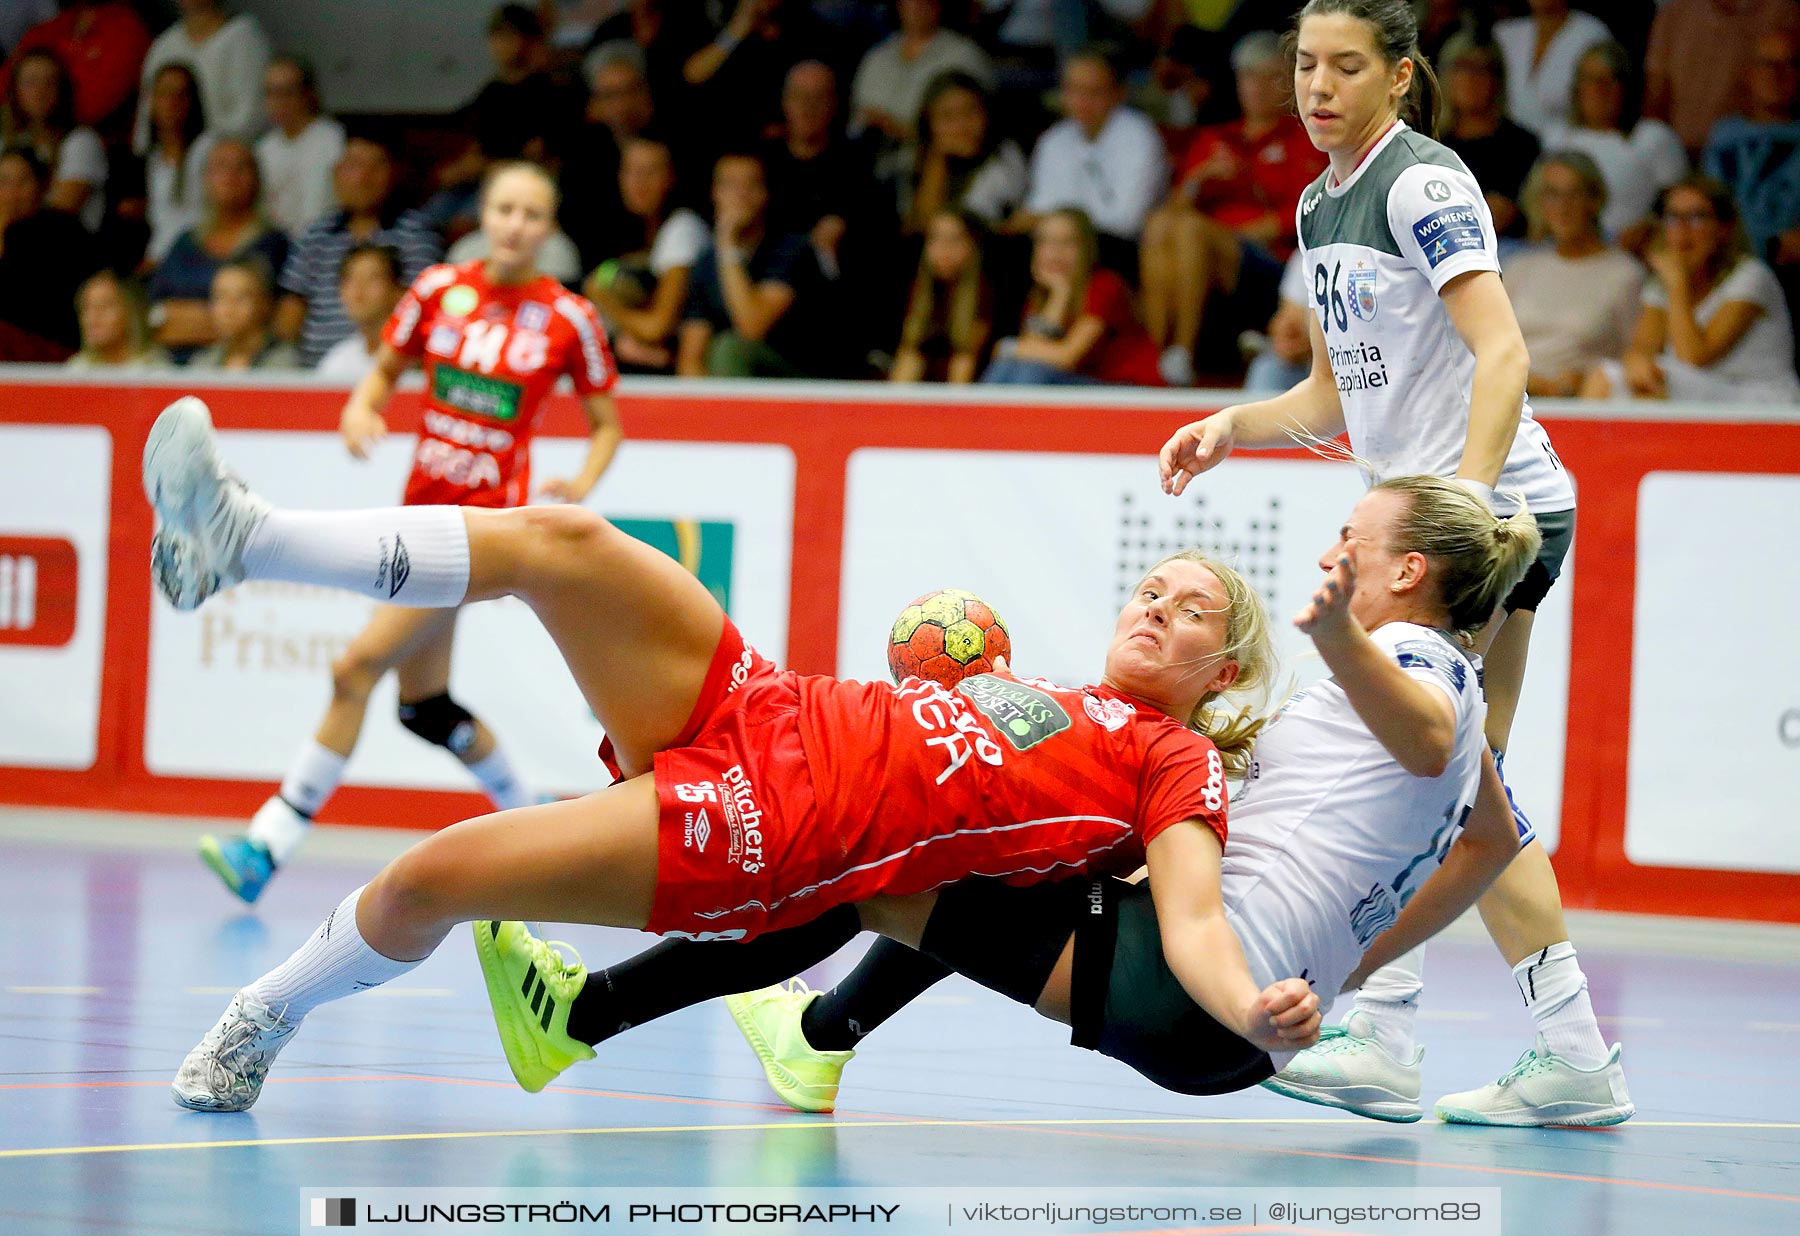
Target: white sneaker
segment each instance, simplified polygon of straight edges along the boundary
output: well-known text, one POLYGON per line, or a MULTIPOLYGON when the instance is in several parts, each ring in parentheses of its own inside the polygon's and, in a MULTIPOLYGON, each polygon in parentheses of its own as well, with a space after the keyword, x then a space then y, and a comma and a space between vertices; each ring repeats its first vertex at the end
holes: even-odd
POLYGON ((178 1105, 192 1110, 222 1112, 246 1110, 255 1103, 273 1060, 300 1024, 286 1020, 277 1012, 258 1003, 244 991, 238 992, 219 1021, 185 1058, 172 1085, 172 1094, 178 1105))
POLYGON ((1282 1071, 1262 1084, 1264 1088, 1294 1099, 1349 1111, 1373 1119, 1402 1123, 1418 1121, 1423 1113, 1420 1105, 1422 1048, 1415 1048, 1409 1061, 1397 1060, 1376 1041, 1367 1015, 1354 1010, 1340 1026, 1323 1029, 1318 1044, 1296 1055, 1282 1071))
POLYGON ((153 566, 159 587, 177 608, 192 608, 216 591, 243 580, 242 550, 249 535, 271 509, 266 501, 250 493, 219 456, 210 414, 202 401, 187 395, 167 407, 157 419, 145 445, 142 474, 145 492, 157 515, 160 544, 153 541, 153 566))
POLYGON ((1192 386, 1196 378, 1191 350, 1185 346, 1176 344, 1168 346, 1162 353, 1159 360, 1159 372, 1168 385, 1178 387, 1192 386))
POLYGON ((1620 1045, 1614 1044, 1606 1061, 1596 1069, 1582 1069, 1550 1051, 1541 1033, 1534 1048, 1525 1052, 1511 1070, 1493 1083, 1475 1090, 1445 1096, 1435 1105, 1434 1114, 1445 1122, 1517 1127, 1615 1125, 1630 1119, 1636 1112, 1627 1090, 1620 1061, 1620 1045))

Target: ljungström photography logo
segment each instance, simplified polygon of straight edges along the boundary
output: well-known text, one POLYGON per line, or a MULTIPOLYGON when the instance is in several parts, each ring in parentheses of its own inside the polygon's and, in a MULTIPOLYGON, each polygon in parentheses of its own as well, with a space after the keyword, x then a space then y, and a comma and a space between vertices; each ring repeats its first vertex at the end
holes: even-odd
POLYGON ((311 1203, 311 1227, 335 1227, 356 1226, 356 1200, 351 1198, 312 1198, 311 1203))

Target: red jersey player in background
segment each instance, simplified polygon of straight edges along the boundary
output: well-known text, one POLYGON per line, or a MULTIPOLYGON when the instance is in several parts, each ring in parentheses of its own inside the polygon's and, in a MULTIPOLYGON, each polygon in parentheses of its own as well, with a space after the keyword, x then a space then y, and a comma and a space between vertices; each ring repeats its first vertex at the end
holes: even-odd
MULTIPOLYGON (((341 431, 350 453, 361 460, 388 429, 382 413, 403 371, 422 362, 426 378, 423 419, 404 502, 477 507, 517 507, 531 499, 529 446, 547 395, 562 375, 569 375, 593 427, 588 456, 578 476, 542 482, 536 494, 555 502, 578 503, 590 492, 609 464, 622 436, 612 396, 617 371, 602 327, 589 303, 535 268, 539 251, 554 228, 558 191, 549 176, 533 164, 508 162, 490 171, 482 194, 481 225, 491 250, 487 259, 428 268, 403 298, 384 330, 374 369, 355 388, 342 414, 341 431)), ((489 729, 447 693, 457 609, 428 610, 382 605, 332 669, 332 700, 314 739, 296 757, 279 789, 256 814, 245 837, 200 839, 201 854, 233 893, 253 903, 278 867, 293 855, 314 816, 337 787, 362 726, 371 691, 389 670, 398 673, 401 724, 458 757, 500 810, 532 802, 489 729)), ((403 549, 384 574, 396 592, 408 570, 403 549)))
POLYGON ((978 873, 1024 883, 1080 872, 1127 872, 1147 863, 1166 958, 1185 991, 1222 1025, 1269 1050, 1295 1050, 1315 1038, 1318 1002, 1302 978, 1257 985, 1222 907, 1220 880, 1226 821, 1226 756, 1241 763, 1255 727, 1216 700, 1238 682, 1262 677, 1271 658, 1266 613, 1242 577, 1219 564, 1181 554, 1156 565, 1118 616, 1101 684, 1073 689, 999 672, 968 679, 953 692, 911 678, 897 687, 780 672, 746 645, 709 591, 675 562, 578 505, 500 510, 416 506, 359 512, 277 511, 228 474, 202 403, 187 397, 164 411, 145 448, 145 485, 159 517, 152 559, 160 590, 181 609, 249 578, 325 585, 425 609, 514 594, 532 605, 607 733, 619 784, 590 796, 469 820, 430 836, 346 898, 293 958, 243 991, 182 1065, 173 1089, 178 1103, 197 1110, 243 1110, 255 1102, 270 1063, 311 1008, 410 971, 460 922, 472 921, 510 1064, 529 1090, 594 1052, 567 1031, 587 976, 511 920, 550 919, 637 928, 693 939, 740 939, 817 922, 856 902, 918 894, 978 873), (409 566, 397 586, 381 570, 404 538, 409 566))

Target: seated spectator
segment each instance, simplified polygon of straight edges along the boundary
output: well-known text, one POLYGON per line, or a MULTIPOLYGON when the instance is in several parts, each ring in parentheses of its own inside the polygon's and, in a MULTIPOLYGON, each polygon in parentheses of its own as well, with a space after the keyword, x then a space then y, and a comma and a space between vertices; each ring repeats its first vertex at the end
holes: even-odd
POLYGON ((1134 86, 1129 97, 1131 104, 1146 114, 1162 129, 1171 153, 1181 156, 1197 125, 1214 121, 1222 122, 1229 113, 1226 93, 1218 88, 1228 75, 1229 63, 1217 37, 1192 25, 1178 25, 1152 61, 1147 79, 1134 86))
POLYGON ((1284 266, 1278 293, 1278 306, 1264 331, 1263 345, 1250 362, 1243 386, 1249 391, 1272 393, 1285 392, 1309 375, 1311 367, 1310 304, 1305 267, 1297 251, 1284 266))
POLYGON ((633 240, 623 243, 619 256, 599 265, 588 279, 584 289, 606 324, 617 360, 626 371, 669 372, 673 361, 673 336, 688 295, 691 271, 709 242, 707 225, 693 210, 672 206, 676 181, 672 156, 666 143, 638 137, 627 142, 619 173, 621 198, 636 231, 633 240))
POLYGON ((241 138, 222 137, 213 142, 208 156, 205 178, 205 211, 201 224, 179 237, 149 280, 150 320, 157 342, 182 362, 198 347, 216 341, 210 302, 214 274, 227 262, 252 256, 259 258, 271 269, 279 269, 287 256, 288 242, 284 234, 270 227, 261 209, 261 182, 253 148, 241 138))
POLYGON ((770 195, 769 228, 776 233, 807 235, 822 273, 830 280, 837 279, 844 265, 846 248, 876 243, 871 231, 878 223, 870 191, 873 180, 871 163, 864 150, 848 141, 839 126, 837 85, 830 67, 819 61, 802 61, 788 72, 782 95, 782 123, 778 137, 765 146, 763 155, 770 195))
POLYGON ((913 141, 927 88, 944 72, 960 71, 991 88, 993 69, 988 57, 972 39, 942 27, 942 0, 896 0, 900 30, 870 50, 863 59, 852 82, 850 132, 853 137, 871 131, 897 146, 913 141))
POLYGON ((358 244, 349 250, 342 264, 339 288, 340 303, 354 330, 330 348, 314 369, 318 376, 349 385, 359 382, 373 367, 382 341, 381 332, 406 288, 401 279, 401 259, 396 250, 383 244, 358 244))
POLYGON ((149 234, 143 257, 146 269, 162 261, 179 236, 199 224, 204 206, 205 165, 212 138, 206 135, 205 112, 193 70, 182 64, 164 65, 153 77, 149 107, 151 139, 133 187, 122 195, 117 209, 121 219, 146 223, 149 234))
POLYGON ((1499 237, 1518 237, 1524 234, 1524 221, 1518 202, 1523 183, 1540 151, 1538 140, 1507 117, 1503 89, 1503 72, 1498 48, 1490 42, 1471 40, 1450 46, 1446 51, 1445 79, 1446 117, 1442 141, 1462 159, 1483 190, 1499 237))
MULTIPOLYGON (((642 49, 629 42, 615 41, 598 46, 583 62, 584 73, 591 91, 585 106, 585 122, 571 130, 561 176, 562 202, 559 213, 560 226, 577 242, 585 268, 619 255, 614 242, 619 233, 632 234, 633 224, 618 194, 622 150, 638 136, 670 141, 658 116, 642 49)), ((677 181, 700 184, 699 176, 711 174, 709 164, 703 173, 685 163, 677 163, 677 181)))
POLYGON ((94 129, 75 124, 72 87, 66 68, 50 51, 38 50, 20 57, 11 78, 0 135, 0 147, 29 146, 51 170, 51 183, 43 201, 46 207, 75 215, 90 233, 99 229, 104 211, 108 162, 102 142, 94 129))
POLYGON ((1109 268, 1134 277, 1138 270, 1137 244, 1149 212, 1165 191, 1169 172, 1165 148, 1153 124, 1143 114, 1124 106, 1121 80, 1112 59, 1104 52, 1088 48, 1066 60, 1062 75, 1062 97, 1066 118, 1049 128, 1038 141, 1031 158, 1029 191, 1025 207, 1008 222, 1006 230, 1035 232, 1036 222, 1050 212, 1070 207, 1082 210, 1098 230, 1100 261, 1109 268))
POLYGON ((122 280, 116 272, 104 268, 86 280, 77 292, 76 304, 80 333, 80 349, 66 364, 73 369, 157 370, 172 367, 169 356, 151 341, 143 295, 136 285, 122 280))
POLYGON ((1094 384, 1161 385, 1156 346, 1133 312, 1129 288, 1118 275, 1098 264, 1098 236, 1092 223, 1080 209, 1066 208, 1044 215, 1035 228, 1031 262, 1032 285, 1020 334, 1014 339, 1002 340, 982 380, 991 383, 1035 385, 1094 384))
POLYGON ((497 161, 520 159, 544 164, 560 155, 567 126, 579 112, 580 104, 574 89, 552 74, 550 52, 538 14, 524 4, 508 3, 494 11, 487 25, 487 45, 496 73, 461 112, 459 129, 468 135, 459 153, 438 168, 433 179, 439 191, 420 209, 426 223, 453 236, 474 229, 481 182, 487 168, 497 161))
POLYGON ((1646 286, 1634 336, 1623 362, 1605 362, 1590 373, 1581 393, 1591 398, 1628 397, 1712 403, 1764 404, 1800 402, 1800 382, 1794 373, 1794 331, 1781 290, 1771 270, 1748 252, 1729 190, 1706 176, 1690 176, 1666 191, 1660 204, 1662 235, 1647 259, 1654 281, 1646 286))
POLYGON ((712 40, 692 53, 682 66, 694 114, 706 117, 715 148, 752 144, 765 137, 770 126, 780 122, 780 99, 789 69, 806 60, 834 61, 835 44, 804 0, 738 0, 729 22, 712 40))
POLYGON ((218 342, 195 353, 188 363, 189 369, 214 370, 290 370, 299 368, 298 352, 272 334, 273 302, 272 277, 266 264, 257 256, 231 260, 220 266, 213 278, 209 303, 213 334, 218 342))
POLYGON ((148 151, 151 138, 150 104, 155 77, 166 64, 186 64, 194 74, 210 127, 218 131, 245 134, 259 133, 265 122, 263 90, 264 75, 270 56, 269 42, 256 18, 246 13, 228 17, 220 0, 178 0, 182 18, 152 42, 143 64, 139 105, 132 146, 140 156, 148 151))
POLYGON ((1606 24, 1585 11, 1572 11, 1568 0, 1530 0, 1530 15, 1504 19, 1494 24, 1492 37, 1502 53, 1509 118, 1545 142, 1548 130, 1568 121, 1578 62, 1588 48, 1613 38, 1606 24))
POLYGON ((1552 151, 1539 160, 1526 184, 1524 204, 1534 246, 1505 262, 1504 279, 1532 363, 1526 392, 1531 396, 1577 396, 1587 372, 1602 361, 1620 359, 1630 344, 1639 314, 1645 271, 1633 257, 1607 243, 1600 225, 1608 192, 1600 169, 1590 157, 1577 151, 1552 151))
POLYGON ((825 358, 816 355, 819 339, 814 301, 819 294, 821 279, 806 237, 771 233, 766 222, 769 199, 765 169, 757 154, 723 155, 716 165, 713 184, 714 224, 712 242, 696 260, 678 341, 676 372, 680 376, 768 377, 812 377, 823 371, 825 358))
POLYGON ((78 331, 74 306, 75 291, 96 265, 91 258, 93 247, 81 225, 65 212, 41 209, 49 184, 49 169, 30 146, 0 152, 0 320, 28 338, 10 337, 0 352, 0 360, 62 359, 77 347, 78 331))
POLYGON ((1325 167, 1325 158, 1314 147, 1289 104, 1291 89, 1288 65, 1276 35, 1260 32, 1244 36, 1232 56, 1243 119, 1202 129, 1190 144, 1169 200, 1148 217, 1140 253, 1140 282, 1146 326, 1162 350, 1161 373, 1171 385, 1191 385, 1194 380, 1194 351, 1205 323, 1213 326, 1212 337, 1233 342, 1241 330, 1262 325, 1276 310, 1283 262, 1296 249, 1295 216, 1301 194, 1325 167), (1208 307, 1215 292, 1221 300, 1208 307))
POLYGON ((34 50, 48 50, 68 69, 73 88, 75 125, 94 128, 108 138, 121 135, 128 129, 142 64, 151 42, 149 31, 129 0, 65 0, 61 12, 27 31, 12 48, 4 73, 7 84, 0 84, 0 93, 10 89, 10 78, 25 54, 34 50))
POLYGON ((1747 105, 1743 93, 1746 74, 1760 36, 1769 33, 1800 34, 1800 5, 1792 0, 1663 0, 1653 21, 1645 64, 1645 114, 1670 124, 1691 156, 1699 155, 1714 125, 1725 116, 1745 111, 1747 105))
POLYGON ((617 43, 634 44, 643 54, 644 66, 651 93, 666 104, 670 119, 681 129, 680 105, 687 88, 682 69, 690 55, 713 37, 714 28, 707 24, 705 6, 674 3, 664 0, 629 0, 622 9, 601 23, 587 46, 598 49, 617 43))
POLYGON ((1727 185, 1739 205, 1754 253, 1784 266, 1800 262, 1800 62, 1800 36, 1776 32, 1759 38, 1749 75, 1749 111, 1720 120, 1708 142, 1704 157, 1704 171, 1727 185))
POLYGON ((985 230, 980 219, 969 213, 945 208, 930 221, 903 322, 890 380, 900 382, 930 381, 963 384, 974 382, 990 341, 994 317, 994 291, 984 271, 981 246, 985 230))
POLYGON ((298 56, 284 55, 272 59, 265 74, 264 93, 271 126, 256 142, 256 152, 264 183, 266 210, 273 225, 295 237, 333 207, 333 172, 344 151, 345 133, 343 126, 323 113, 313 66, 298 56))
POLYGON ((304 365, 314 366, 330 347, 356 330, 339 298, 339 281, 346 254, 358 244, 389 245, 399 253, 402 265, 400 282, 407 287, 443 252, 438 237, 412 212, 400 212, 392 203, 396 173, 390 148, 371 133, 350 135, 333 177, 338 208, 315 223, 294 242, 288 261, 277 280, 281 296, 276 313, 276 335, 298 345, 304 365))
POLYGON ((1550 128, 1545 144, 1547 149, 1580 151, 1596 162, 1606 183, 1607 203, 1601 222, 1605 234, 1633 252, 1641 251, 1655 233, 1653 210, 1659 193, 1688 173, 1688 161, 1679 138, 1665 123, 1641 116, 1641 77, 1623 46, 1610 41, 1591 47, 1579 60, 1568 125, 1550 128))
POLYGON ((923 103, 915 142, 884 160, 880 175, 893 189, 903 231, 914 236, 924 232, 929 221, 944 209, 964 210, 977 215, 989 229, 997 227, 1021 207, 1030 184, 1026 156, 1015 142, 1001 135, 991 119, 988 94, 974 77, 950 72, 932 81, 923 103))

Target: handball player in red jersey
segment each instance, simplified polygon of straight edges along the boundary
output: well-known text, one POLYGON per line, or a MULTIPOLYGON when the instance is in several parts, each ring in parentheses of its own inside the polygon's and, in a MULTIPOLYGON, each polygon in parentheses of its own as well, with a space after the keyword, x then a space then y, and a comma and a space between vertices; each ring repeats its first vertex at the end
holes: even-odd
MULTIPOLYGON (((523 506, 532 498, 529 447, 547 396, 561 376, 568 375, 593 427, 588 456, 577 477, 544 481, 536 495, 557 502, 580 503, 602 476, 622 437, 612 395, 617 373, 604 332, 590 304, 535 268, 538 254, 554 228, 557 191, 548 174, 531 163, 497 164, 484 183, 481 225, 490 250, 487 258, 424 270, 386 324, 374 369, 354 390, 342 414, 341 431, 350 453, 361 460, 388 429, 383 413, 399 377, 416 362, 426 371, 423 416, 404 502, 494 508, 523 506)), ((399 676, 400 722, 415 735, 450 752, 473 774, 496 807, 503 810, 533 802, 488 728, 448 693, 457 609, 425 610, 383 603, 332 670, 332 700, 317 734, 296 756, 276 793, 255 814, 246 837, 200 839, 201 855, 234 894, 252 903, 299 846, 313 818, 338 786, 361 729, 371 691, 387 671, 399 676)), ((384 575, 388 585, 369 594, 385 602, 404 580, 403 556, 384 575)))
POLYGON ((524 598, 547 628, 608 735, 606 758, 621 780, 599 794, 467 820, 424 840, 343 901, 291 960, 241 993, 184 1063, 173 1088, 180 1104, 202 1110, 241 1110, 254 1102, 272 1059, 312 1007, 395 978, 428 956, 457 923, 472 921, 514 1073, 532 1090, 593 1050, 566 1033, 584 976, 511 920, 545 919, 637 928, 687 939, 741 939, 814 921, 837 906, 921 893, 976 874, 1024 884, 1081 872, 1128 873, 1147 862, 1169 965, 1193 999, 1225 1026, 1269 1050, 1307 1044, 1317 1029, 1317 1001, 1303 979, 1284 979, 1259 990, 1221 907, 1219 866, 1226 833, 1226 759, 1205 728, 1241 759, 1250 728, 1212 703, 1242 678, 1262 676, 1270 659, 1267 619, 1252 589, 1226 567, 1179 555, 1155 567, 1118 618, 1101 684, 1073 689, 999 672, 967 680, 954 693, 926 683, 865 684, 779 671, 745 643, 705 587, 673 561, 578 506, 493 510, 411 506, 364 512, 275 511, 224 468, 204 405, 189 397, 165 410, 145 447, 145 487, 159 515, 152 565, 163 594, 180 609, 247 579, 330 586, 428 610, 509 594, 524 598), (407 568, 397 585, 391 567, 404 550, 407 568))

